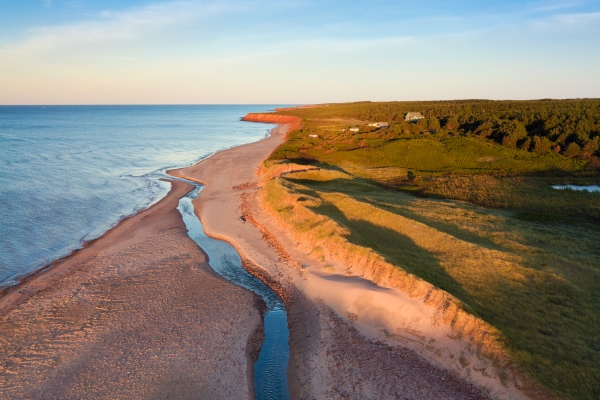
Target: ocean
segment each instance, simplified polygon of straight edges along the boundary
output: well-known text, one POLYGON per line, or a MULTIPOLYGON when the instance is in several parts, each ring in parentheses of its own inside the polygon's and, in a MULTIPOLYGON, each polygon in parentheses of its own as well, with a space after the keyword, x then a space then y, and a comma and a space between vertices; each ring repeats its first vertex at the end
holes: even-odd
POLYGON ((170 185, 157 180, 158 173, 170 168, 186 166, 223 149, 259 140, 265 137, 273 126, 239 121, 246 113, 272 110, 278 105, 192 105, 185 106, 0 106, 0 289, 14 285, 21 278, 80 247, 86 241, 100 236, 122 219, 150 206, 166 194, 170 185))

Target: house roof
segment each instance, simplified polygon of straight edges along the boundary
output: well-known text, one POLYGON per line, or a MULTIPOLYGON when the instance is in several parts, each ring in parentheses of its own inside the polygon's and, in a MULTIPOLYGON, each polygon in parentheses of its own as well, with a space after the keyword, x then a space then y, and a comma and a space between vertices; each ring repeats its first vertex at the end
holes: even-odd
POLYGON ((405 117, 412 118, 424 118, 424 116, 419 112, 408 112, 405 117))

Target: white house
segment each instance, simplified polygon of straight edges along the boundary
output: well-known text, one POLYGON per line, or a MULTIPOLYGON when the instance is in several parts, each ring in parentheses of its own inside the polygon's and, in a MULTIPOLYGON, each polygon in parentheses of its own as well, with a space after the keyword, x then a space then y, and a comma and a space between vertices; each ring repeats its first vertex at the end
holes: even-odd
POLYGON ((421 119, 424 119, 424 116, 419 112, 408 112, 405 116, 405 121, 413 121, 421 119))
POLYGON ((359 127, 353 127, 349 129, 351 132, 359 132, 359 127))
POLYGON ((366 126, 381 128, 383 127, 387 127, 389 124, 386 122, 378 122, 374 123, 371 123, 366 126))
POLYGON ((318 138, 320 137, 316 134, 310 134, 309 137, 312 138, 318 138))

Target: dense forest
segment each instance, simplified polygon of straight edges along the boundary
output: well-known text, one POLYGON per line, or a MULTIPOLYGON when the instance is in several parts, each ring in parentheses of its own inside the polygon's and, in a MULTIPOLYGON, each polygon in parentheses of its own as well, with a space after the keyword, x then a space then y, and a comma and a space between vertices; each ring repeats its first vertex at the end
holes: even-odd
MULTIPOLYGON (((434 134, 438 137, 448 135, 478 137, 494 141, 507 147, 540 153, 556 152, 570 158, 580 158, 588 160, 593 168, 600 169, 600 99, 574 99, 569 100, 494 101, 488 100, 472 100, 374 103, 366 102, 339 104, 332 104, 325 107, 293 109, 289 113, 308 118, 348 118, 372 122, 390 122, 389 127, 378 130, 378 136, 390 139, 397 135, 410 134, 434 134), (405 122, 404 118, 407 112, 419 112, 426 118, 413 122, 405 122)), ((363 132, 369 128, 360 128, 363 132)))

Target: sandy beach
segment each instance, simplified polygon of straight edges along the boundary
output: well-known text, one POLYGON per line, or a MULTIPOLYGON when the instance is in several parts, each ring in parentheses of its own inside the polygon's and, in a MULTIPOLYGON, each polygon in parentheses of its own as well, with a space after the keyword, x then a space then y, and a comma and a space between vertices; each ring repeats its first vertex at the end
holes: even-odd
MULTIPOLYGON (((175 398, 237 399, 252 398, 252 367, 262 339, 261 299, 221 278, 208 266, 205 254, 188 236, 176 204, 192 187, 175 181, 169 194, 156 205, 122 222, 95 241, 8 291, 0 299, 0 398, 175 398)), ((246 268, 280 294, 287 306, 290 335, 290 359, 288 376, 292 399, 418 399, 431 398, 460 399, 519 398, 512 390, 482 385, 438 363, 417 347, 383 339, 377 320, 388 316, 364 298, 384 300, 391 292, 359 277, 340 278, 334 274, 323 274, 321 266, 261 206, 259 171, 263 160, 283 141, 290 127, 299 127, 299 120, 286 117, 257 116, 248 120, 279 124, 265 140, 223 151, 188 168, 169 171, 171 175, 203 183, 207 186, 193 204, 207 234, 231 243, 239 253, 246 268), (359 300, 365 304, 358 317, 346 311, 359 300)), ((429 311, 414 305, 394 312, 406 311, 413 320, 416 313, 423 311, 427 321, 429 311)))
POLYGON ((249 291, 240 288, 218 276, 207 264, 206 256, 189 237, 176 206, 179 199, 191 189, 190 185, 175 182, 168 196, 149 209, 123 221, 96 241, 11 290, 0 299, 0 398, 104 398, 108 399, 159 398, 252 398, 252 367, 262 339, 261 300, 249 291))
MULTIPOLYGON (((267 139, 237 148, 224 151, 191 167, 168 172, 171 174, 206 184, 201 196, 194 201, 196 213, 201 220, 207 234, 230 242, 241 255, 246 267, 280 294, 288 306, 291 357, 288 374, 292 398, 309 399, 332 398, 391 398, 416 399, 431 398, 476 399, 503 396, 466 382, 453 371, 434 366, 415 351, 401 346, 393 346, 379 339, 360 332, 352 323, 335 312, 332 306, 336 299, 327 298, 323 293, 340 291, 340 297, 347 288, 343 281, 336 285, 331 280, 326 288, 306 274, 306 267, 316 263, 286 233, 261 206, 259 170, 262 162, 278 144, 282 143, 290 124, 298 127, 299 121, 280 116, 252 115, 247 120, 280 124, 267 139)), ((361 282, 358 286, 360 290, 372 283, 361 282)))

